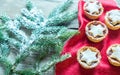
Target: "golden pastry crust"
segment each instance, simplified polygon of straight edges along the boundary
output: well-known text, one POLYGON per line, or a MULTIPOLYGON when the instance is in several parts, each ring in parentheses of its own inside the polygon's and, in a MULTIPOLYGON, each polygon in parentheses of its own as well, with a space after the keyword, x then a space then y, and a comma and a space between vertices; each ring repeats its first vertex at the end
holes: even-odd
POLYGON ((98 19, 101 14, 102 16, 102 14, 104 10, 104 9, 101 3, 97 1, 92 2, 91 0, 90 2, 86 2, 83 7, 84 12, 86 16, 90 19, 98 19), (89 11, 90 9, 94 9, 94 7, 96 8, 97 7, 99 6, 98 10, 100 12, 96 12, 90 13, 89 11), (88 4, 94 5, 91 3, 96 3, 98 6, 90 6, 89 9, 87 9, 85 8, 89 5, 88 4))
POLYGON ((82 67, 86 69, 90 69, 94 68, 99 65, 101 58, 101 56, 99 50, 97 48, 89 46, 86 46, 82 47, 82 48, 78 50, 77 55, 77 59, 79 63, 82 67), (89 51, 88 53, 89 53, 91 54, 87 54, 87 58, 88 56, 90 60, 91 59, 95 60, 91 62, 90 63, 92 64, 87 64, 87 62, 86 62, 81 59, 85 56, 82 54, 83 52, 86 53, 84 52, 88 50, 88 48, 91 52, 95 53, 94 57, 92 58, 89 57, 92 57, 88 55, 92 55, 89 51), (93 59, 95 57, 97 59, 93 59))
POLYGON ((99 21, 93 21, 89 22, 86 26, 85 31, 87 36, 90 41, 95 42, 96 42, 96 43, 101 41, 106 37, 108 33, 108 29, 105 24, 99 21), (93 35, 94 31, 96 34, 96 36, 93 35), (102 30, 102 28, 103 28, 103 29, 102 30), (92 32, 92 30, 93 30, 93 31, 92 32), (90 33, 90 31, 91 31, 91 32, 90 33), (100 34, 97 34, 98 33, 100 34), (102 34, 102 35, 101 36, 101 34, 102 34))
MULTIPOLYGON (((111 13, 114 14, 115 16, 113 16, 115 18, 116 17, 116 19, 118 18, 116 16, 117 14, 113 12, 119 11, 120 12, 120 10, 117 9, 109 11, 106 13, 106 15, 105 15, 105 23, 109 29, 111 29, 111 30, 117 30, 120 29, 120 20, 119 20, 119 24, 118 25, 114 25, 109 17, 111 13), (115 14, 116 14, 116 15, 115 14)), ((120 15, 119 16, 120 17, 120 15)), ((119 13, 120 14, 120 13, 119 13)))
MULTIPOLYGON (((110 46, 107 50, 106 54, 107 53, 107 56, 109 61, 111 65, 112 64, 113 66, 120 66, 120 60, 116 59, 116 57, 114 57, 114 55, 112 55, 113 54, 113 52, 115 52, 115 51, 112 52, 112 48, 115 47, 119 46, 119 48, 120 48, 120 44, 114 44, 110 46)), ((117 52, 118 53, 120 52, 120 49, 119 52, 117 52)), ((114 53, 115 54, 115 53, 114 53)), ((117 54, 116 55, 117 55, 117 54)), ((120 59, 120 58, 119 59, 120 59)))

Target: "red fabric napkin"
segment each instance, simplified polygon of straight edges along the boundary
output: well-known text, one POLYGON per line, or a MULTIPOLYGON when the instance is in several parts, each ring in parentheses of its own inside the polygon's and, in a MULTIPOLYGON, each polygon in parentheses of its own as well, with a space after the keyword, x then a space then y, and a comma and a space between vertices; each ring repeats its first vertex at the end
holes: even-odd
MULTIPOLYGON (((80 0, 78 6, 78 10, 79 10, 78 14, 78 18, 80 25, 79 29, 80 33, 81 34, 78 34, 69 39, 65 44, 63 49, 62 54, 69 53, 73 54, 72 55, 72 57, 64 61, 57 64, 56 67, 55 75, 120 75, 120 67, 116 67, 111 65, 108 60, 106 55, 106 51, 107 49, 111 44, 118 43, 120 44, 120 30, 116 30, 116 31, 109 30, 109 33, 107 37, 102 41, 98 43, 94 43, 88 40, 88 39, 85 34, 85 27, 87 23, 91 21, 92 20, 90 20, 84 15, 83 10, 84 1, 82 0, 80 0), (96 68, 87 70, 81 67, 77 60, 76 54, 78 50, 79 49, 83 46, 87 46, 85 45, 90 46, 92 46, 98 48, 100 50, 102 58, 100 63, 96 68)), ((119 9, 116 4, 114 0, 99 0, 102 4, 104 8, 104 12, 100 17, 98 20, 104 23, 104 17, 106 12, 113 9, 119 9)))

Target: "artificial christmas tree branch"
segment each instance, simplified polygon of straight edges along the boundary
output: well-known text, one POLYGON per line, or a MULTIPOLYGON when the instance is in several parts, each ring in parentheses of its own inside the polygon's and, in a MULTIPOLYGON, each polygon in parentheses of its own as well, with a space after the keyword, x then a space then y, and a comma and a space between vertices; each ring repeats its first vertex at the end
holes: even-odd
POLYGON ((65 54, 63 55, 58 57, 49 62, 42 67, 41 68, 41 72, 45 72, 57 63, 60 62, 61 62, 67 59, 68 58, 72 57, 71 56, 70 54, 65 54))
POLYGON ((6 28, 7 26, 7 30, 8 30, 14 34, 20 41, 21 39, 21 43, 22 41, 23 43, 28 41, 28 39, 24 32, 18 29, 17 26, 19 24, 16 23, 7 16, 3 16, 5 15, 1 16, 1 19, 3 23, 5 23, 6 28), (16 26, 16 24, 17 24, 17 25, 16 26))
POLYGON ((59 5, 54 9, 53 10, 49 15, 48 18, 50 18, 60 14, 66 10, 68 9, 68 7, 74 2, 71 0, 67 0, 64 2, 60 5, 59 5))
POLYGON ((23 26, 24 27, 26 27, 28 29, 35 29, 39 27, 37 24, 38 23, 33 22, 29 20, 25 17, 24 16, 22 17, 20 16, 17 18, 23 26))
POLYGON ((14 62, 10 63, 6 63, 9 62, 8 59, 7 55, 9 55, 9 53, 5 54, 7 56, 1 56, 1 63, 5 65, 5 68, 7 67, 6 66, 11 66, 5 70, 9 72, 6 72, 6 75, 10 75, 14 73, 16 73, 20 75, 40 75, 44 72, 45 72, 52 67, 57 63, 63 61, 68 58, 70 57, 70 55, 66 55, 60 56, 60 53, 63 47, 65 41, 69 38, 78 33, 78 31, 76 30, 70 30, 66 27, 65 23, 67 23, 71 21, 75 18, 77 17, 77 10, 69 11, 68 12, 66 11, 71 4, 72 2, 72 0, 66 0, 62 5, 61 4, 57 10, 56 8, 51 12, 51 16, 48 19, 44 17, 42 11, 38 10, 35 6, 31 1, 27 1, 26 8, 23 8, 21 11, 21 15, 16 17, 17 18, 12 19, 9 17, 5 15, 1 16, 0 18, 2 22, 3 26, 5 26, 5 32, 7 33, 5 37, 3 38, 2 36, 0 39, 5 39, 2 41, 6 43, 1 44, 0 47, 4 49, 5 50, 4 46, 5 47, 8 49, 3 53, 1 49, 1 53, 4 54, 6 52, 12 51, 12 49, 16 49, 18 53, 17 54, 14 62), (39 70, 27 69, 19 71, 16 69, 18 65, 28 57, 31 55, 31 52, 37 52, 38 54, 37 59, 38 57, 37 62, 38 60, 40 64, 42 60, 43 59, 49 56, 56 58, 51 61, 50 60, 50 64, 46 63, 44 68, 39 67, 39 70), (31 31, 31 32, 30 36, 27 36, 26 33, 28 31, 24 32, 25 31, 21 30, 22 27, 26 28, 26 29, 31 31), (16 37, 12 37, 13 34, 16 37), (10 46, 10 48, 8 47, 6 46, 10 46), (61 23, 61 26, 57 26, 60 25, 61 23), (4 41, 8 40, 7 41, 7 42, 4 41), (49 55, 53 54, 52 55, 52 56, 49 55), (30 71, 32 72, 29 72, 30 71))
POLYGON ((75 20, 75 16, 76 17, 78 12, 77 9, 76 10, 68 11, 65 12, 55 16, 47 20, 46 25, 49 26, 54 26, 62 24, 67 23, 73 20, 74 18, 75 20))
POLYGON ((27 69, 19 71, 16 71, 17 74, 24 75, 29 75, 27 74, 32 75, 42 75, 43 72, 45 72, 55 65, 57 63, 65 60, 70 57, 72 56, 70 54, 66 54, 64 55, 63 55, 59 57, 58 57, 55 59, 54 59, 51 61, 47 63, 40 68, 36 71, 35 71, 31 69, 27 69))

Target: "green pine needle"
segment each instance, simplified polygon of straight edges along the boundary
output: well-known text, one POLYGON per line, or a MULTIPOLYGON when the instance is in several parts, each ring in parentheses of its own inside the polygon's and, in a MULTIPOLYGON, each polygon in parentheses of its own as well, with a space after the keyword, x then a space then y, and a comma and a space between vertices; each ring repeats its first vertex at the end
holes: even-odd
POLYGON ((0 55, 5 56, 3 57, 8 56, 9 52, 10 52, 10 48, 6 43, 2 43, 1 45, 0 43, 0 55))
POLYGON ((26 8, 30 11, 34 6, 33 2, 29 0, 27 0, 26 4, 26 8))
POLYGON ((54 37, 56 36, 50 35, 46 35, 42 37, 35 41, 30 48, 32 51, 38 51, 40 55, 39 58, 42 59, 42 58, 47 56, 51 54, 52 52, 53 54, 58 52, 61 51, 62 47, 62 45, 60 44, 62 44, 60 40, 56 38, 54 37), (55 50, 56 49, 58 50, 55 50))
POLYGON ((0 31, 0 42, 4 42, 2 41, 5 40, 4 36, 1 30, 0 31))
POLYGON ((5 57, 0 57, 0 63, 4 66, 5 70, 5 75, 10 75, 11 71, 12 65, 5 57))
POLYGON ((46 23, 47 26, 54 26, 66 23, 68 23, 75 19, 76 17, 77 19, 77 14, 78 10, 76 8, 75 10, 69 11, 67 11, 58 15, 55 16, 49 19, 48 20, 46 23))
POLYGON ((64 28, 62 29, 58 32, 58 33, 56 37, 60 39, 64 42, 69 38, 76 34, 80 33, 79 32, 78 30, 73 30, 65 28, 64 28))
POLYGON ((71 55, 70 54, 66 54, 61 56, 56 56, 58 57, 49 62, 45 63, 42 67, 35 71, 31 69, 26 69, 18 71, 15 71, 15 73, 22 75, 44 75, 42 74, 51 68, 54 67, 55 64, 59 62, 61 62, 71 57, 71 55))
POLYGON ((57 15, 58 15, 64 11, 68 9, 68 8, 73 2, 73 0, 67 0, 64 2, 60 5, 59 5, 54 9, 53 10, 49 15, 48 19, 49 18, 53 17, 57 15))
POLYGON ((30 69, 25 69, 23 70, 14 72, 20 75, 37 75, 33 72, 36 72, 30 69))
POLYGON ((52 60, 52 61, 49 62, 44 65, 40 68, 40 72, 45 72, 56 64, 56 63, 61 62, 71 57, 71 55, 70 54, 66 54, 58 57, 57 55, 57 58, 52 60))
POLYGON ((0 16, 0 18, 2 21, 2 23, 5 23, 10 20, 10 16, 9 18, 8 16, 4 14, 5 15, 0 16))

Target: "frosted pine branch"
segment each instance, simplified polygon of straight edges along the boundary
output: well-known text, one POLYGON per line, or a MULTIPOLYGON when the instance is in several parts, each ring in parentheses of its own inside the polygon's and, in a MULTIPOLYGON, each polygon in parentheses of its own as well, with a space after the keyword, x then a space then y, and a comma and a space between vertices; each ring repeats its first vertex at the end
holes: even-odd
POLYGON ((5 16, 2 16, 1 20, 5 22, 5 27, 6 25, 7 29, 13 33, 14 33, 15 36, 24 43, 28 41, 28 38, 25 33, 17 28, 17 24, 16 21, 12 21, 9 17, 5 16))
POLYGON ((7 38, 9 45, 14 48, 19 49, 20 49, 22 45, 21 44, 20 42, 15 39, 11 38, 7 38))
POLYGON ((22 75, 22 74, 26 75, 30 74, 28 75, 43 75, 43 72, 45 72, 56 64, 56 63, 61 62, 71 57, 71 55, 70 54, 67 54, 63 55, 49 62, 44 64, 40 69, 36 70, 36 71, 31 69, 27 69, 19 71, 16 71, 16 73, 22 75))
POLYGON ((45 18, 44 17, 42 14, 43 14, 42 11, 39 10, 38 12, 37 8, 34 8, 29 11, 25 8, 24 7, 21 11, 21 14, 27 18, 28 19, 39 24, 39 22, 43 22, 45 18))
POLYGON ((77 17, 77 11, 78 13, 77 8, 76 10, 70 11, 65 12, 55 16, 47 20, 46 25, 49 26, 54 26, 62 24, 67 23, 71 21, 77 17))
POLYGON ((58 9, 55 8, 51 14, 52 15, 49 19, 45 18, 41 10, 38 10, 35 5, 31 1, 27 1, 26 8, 22 9, 21 12, 21 16, 17 16, 16 18, 12 19, 9 17, 5 15, 1 17, 0 18, 2 20, 3 28, 1 26, 1 29, 4 29, 5 26, 5 32, 9 34, 8 35, 4 37, 4 39, 0 47, 3 51, 3 48, 5 52, 4 53, 0 52, 2 56, 2 54, 7 55, 7 54, 3 54, 8 50, 8 54, 9 53, 13 48, 17 50, 18 53, 16 57, 15 61, 10 63, 8 57, 6 56, 5 57, 1 56, 0 63, 5 65, 5 71, 6 75, 10 75, 16 73, 19 75, 34 75, 39 74, 39 75, 46 71, 52 67, 57 63, 69 58, 69 56, 63 56, 59 57, 64 43, 67 39, 77 33, 79 32, 77 31, 69 31, 65 25, 64 24, 69 22, 75 18, 77 17, 77 10, 70 11, 66 12, 66 11, 71 4, 72 2, 72 0, 67 0, 67 1, 60 5, 58 9), (40 59, 39 60, 36 60, 41 62, 43 60, 39 58, 43 58, 43 59, 49 55, 54 54, 51 56, 55 57, 55 59, 45 65, 45 67, 39 70, 27 69, 19 71, 16 69, 18 65, 28 57, 31 55, 31 52, 36 52, 38 53, 36 57, 40 59), (31 32, 28 37, 25 32, 21 29, 23 27, 27 29, 25 30, 30 30, 31 32), (63 24, 62 26, 57 26, 61 24, 63 24), (14 35, 15 35, 15 37, 11 36, 14 35))
POLYGON ((21 23, 23 27, 27 28, 28 29, 35 29, 39 27, 37 24, 38 23, 33 22, 29 20, 25 17, 20 16, 20 17, 17 18, 21 23))
POLYGON ((39 72, 45 72, 56 64, 56 63, 61 62, 71 57, 71 55, 70 54, 67 54, 63 55, 59 57, 58 57, 50 62, 49 62, 43 66, 41 67, 39 72))
POLYGON ((48 19, 49 18, 50 18, 58 15, 64 11, 68 9, 68 8, 73 2, 73 0, 66 0, 60 5, 59 5, 54 9, 53 10, 49 15, 48 19))

